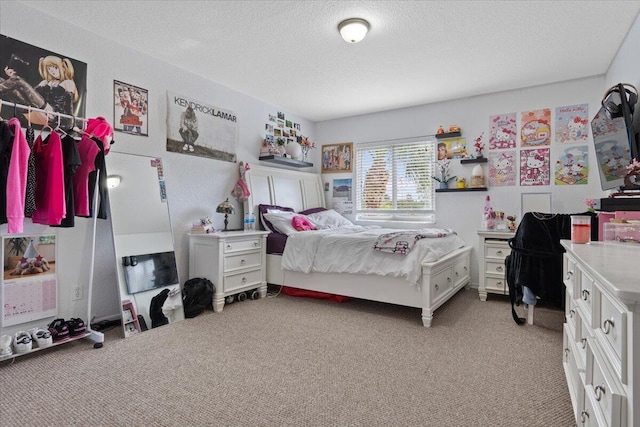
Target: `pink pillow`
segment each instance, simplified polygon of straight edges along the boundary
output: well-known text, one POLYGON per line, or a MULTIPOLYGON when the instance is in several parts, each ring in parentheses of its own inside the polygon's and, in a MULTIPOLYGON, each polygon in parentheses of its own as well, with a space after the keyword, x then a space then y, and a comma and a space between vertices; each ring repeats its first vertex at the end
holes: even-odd
POLYGON ((314 230, 315 228, 313 224, 305 217, 303 216, 297 215, 292 218, 292 225, 297 231, 314 230))

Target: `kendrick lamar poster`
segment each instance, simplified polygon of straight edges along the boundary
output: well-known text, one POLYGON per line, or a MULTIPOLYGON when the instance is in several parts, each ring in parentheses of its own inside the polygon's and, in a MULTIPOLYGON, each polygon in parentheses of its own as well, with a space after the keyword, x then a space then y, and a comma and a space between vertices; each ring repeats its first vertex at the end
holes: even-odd
POLYGON ((203 157, 232 162, 236 162, 237 118, 236 114, 229 110, 214 106, 177 94, 167 92, 167 151, 203 157))

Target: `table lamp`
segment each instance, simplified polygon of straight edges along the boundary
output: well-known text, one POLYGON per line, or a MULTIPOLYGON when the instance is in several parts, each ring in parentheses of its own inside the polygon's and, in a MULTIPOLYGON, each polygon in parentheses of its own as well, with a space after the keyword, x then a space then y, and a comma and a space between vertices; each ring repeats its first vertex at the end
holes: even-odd
POLYGON ((229 202, 228 197, 226 200, 220 203, 217 207, 216 212, 219 213, 223 213, 225 214, 224 225, 224 230, 222 231, 227 231, 228 221, 228 215, 230 214, 234 214, 235 212, 235 208, 229 202))

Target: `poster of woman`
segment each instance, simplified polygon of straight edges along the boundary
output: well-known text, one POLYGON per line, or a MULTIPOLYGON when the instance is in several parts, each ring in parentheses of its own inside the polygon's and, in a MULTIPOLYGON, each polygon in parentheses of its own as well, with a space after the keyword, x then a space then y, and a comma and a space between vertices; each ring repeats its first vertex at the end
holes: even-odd
MULTIPOLYGON (((23 127, 27 127, 30 122, 37 125, 58 125, 58 115, 46 113, 55 112, 74 117, 85 117, 87 64, 66 56, 66 55, 53 52, 4 36, 0 34, 0 98, 6 103, 18 104, 25 107, 3 104, 0 113, 3 118, 18 117, 23 127), (43 111, 30 111, 29 107, 43 111)), ((71 127, 74 119, 61 117, 60 127, 71 127)))

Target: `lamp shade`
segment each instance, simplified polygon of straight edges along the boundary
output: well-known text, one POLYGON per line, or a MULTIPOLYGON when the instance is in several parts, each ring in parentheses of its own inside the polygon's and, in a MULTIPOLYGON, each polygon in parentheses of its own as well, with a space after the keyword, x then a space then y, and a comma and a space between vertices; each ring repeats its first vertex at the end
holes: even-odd
POLYGON ((351 43, 357 43, 364 39, 369 29, 369 24, 366 20, 358 18, 353 18, 342 21, 338 26, 338 29, 342 37, 346 42, 351 43))
POLYGON ((235 212, 235 208, 229 202, 228 197, 226 200, 220 203, 217 207, 216 211, 217 213, 230 214, 234 214, 235 212))

